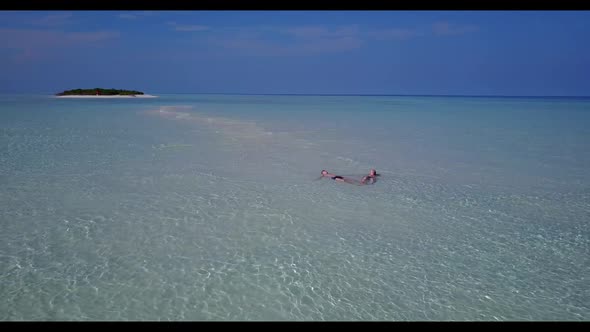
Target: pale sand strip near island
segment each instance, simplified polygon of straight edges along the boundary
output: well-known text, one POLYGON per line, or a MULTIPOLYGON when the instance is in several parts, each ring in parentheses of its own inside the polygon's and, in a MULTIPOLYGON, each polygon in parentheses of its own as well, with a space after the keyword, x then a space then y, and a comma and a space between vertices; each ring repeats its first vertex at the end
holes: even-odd
POLYGON ((58 96, 54 96, 52 97, 59 98, 90 98, 94 99, 98 98, 99 99, 120 98, 157 98, 158 96, 151 95, 147 94, 142 94, 144 95, 70 95, 58 96))
POLYGON ((215 129, 219 133, 223 133, 234 139, 251 139, 262 140, 271 138, 273 133, 264 129, 253 121, 238 120, 229 118, 208 116, 194 112, 192 106, 184 105, 177 105, 175 106, 162 106, 158 109, 145 111, 146 114, 159 116, 165 118, 189 122, 205 124, 215 129))

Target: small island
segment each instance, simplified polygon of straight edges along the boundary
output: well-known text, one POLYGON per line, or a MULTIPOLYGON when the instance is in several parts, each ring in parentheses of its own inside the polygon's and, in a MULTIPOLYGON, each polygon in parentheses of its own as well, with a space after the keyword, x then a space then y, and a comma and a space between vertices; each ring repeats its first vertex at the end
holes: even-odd
POLYGON ((95 89, 79 89, 67 90, 56 94, 55 97, 70 98, 116 98, 123 97, 127 98, 140 97, 146 98, 147 97, 155 97, 157 96, 147 95, 140 91, 131 90, 113 89, 93 88, 95 89))

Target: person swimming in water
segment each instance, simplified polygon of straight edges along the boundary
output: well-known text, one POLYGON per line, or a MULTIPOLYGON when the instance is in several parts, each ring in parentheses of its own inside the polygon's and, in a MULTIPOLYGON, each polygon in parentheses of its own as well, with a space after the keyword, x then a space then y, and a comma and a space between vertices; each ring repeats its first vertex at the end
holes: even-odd
POLYGON ((338 175, 327 172, 329 171, 323 170, 321 172, 321 177, 328 177, 333 180, 340 182, 343 182, 351 184, 360 185, 364 185, 369 183, 372 184, 376 182, 376 176, 380 176, 378 175, 375 169, 371 169, 369 173, 370 174, 366 176, 360 181, 348 178, 338 175))
POLYGON ((377 176, 380 176, 375 169, 371 169, 368 175, 364 177, 363 178, 361 181, 362 184, 374 184, 377 180, 377 176))
POLYGON ((321 173, 321 177, 328 177, 333 180, 340 182, 343 182, 352 184, 361 185, 357 180, 346 178, 342 176, 330 173, 328 171, 324 170, 322 170, 321 173))

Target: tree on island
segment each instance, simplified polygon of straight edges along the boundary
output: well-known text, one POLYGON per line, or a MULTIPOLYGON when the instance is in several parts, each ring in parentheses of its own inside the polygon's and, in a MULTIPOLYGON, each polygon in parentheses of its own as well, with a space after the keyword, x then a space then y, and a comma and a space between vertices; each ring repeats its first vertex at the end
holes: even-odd
POLYGON ((109 89, 96 88, 92 89, 81 89, 67 90, 56 94, 57 96, 78 95, 103 95, 107 96, 118 95, 132 96, 137 95, 142 95, 145 93, 138 91, 133 90, 109 89))

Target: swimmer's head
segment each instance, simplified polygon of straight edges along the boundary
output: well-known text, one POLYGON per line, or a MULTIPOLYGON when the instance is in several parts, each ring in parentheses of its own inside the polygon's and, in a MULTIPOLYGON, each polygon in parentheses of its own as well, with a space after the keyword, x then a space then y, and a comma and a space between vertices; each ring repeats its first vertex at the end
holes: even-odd
POLYGON ((322 170, 321 173, 323 175, 325 175, 329 173, 325 170, 322 170))

